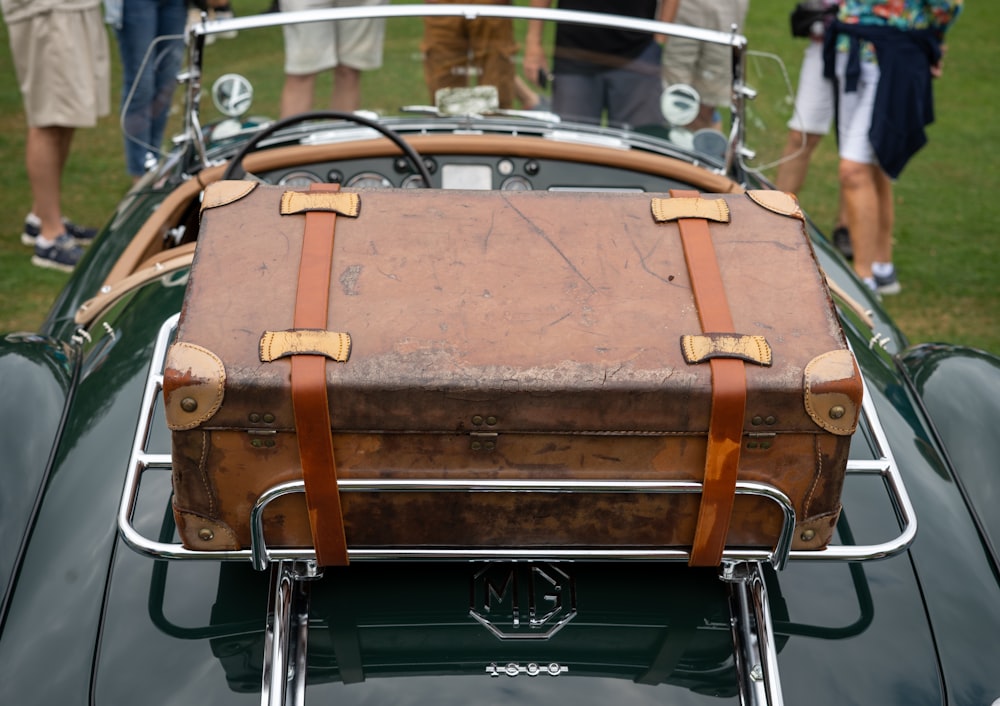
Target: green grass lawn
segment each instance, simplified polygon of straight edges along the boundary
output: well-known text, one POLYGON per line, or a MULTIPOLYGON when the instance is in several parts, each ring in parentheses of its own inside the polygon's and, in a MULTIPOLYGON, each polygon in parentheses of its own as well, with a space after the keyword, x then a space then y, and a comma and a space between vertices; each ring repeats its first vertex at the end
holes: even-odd
MULTIPOLYGON (((1000 2, 970 2, 950 35, 944 77, 936 83, 937 122, 930 128, 930 143, 907 167, 897 184, 896 260, 904 292, 886 301, 887 307, 913 341, 949 341, 1000 352, 1000 284, 998 220, 1000 213, 1000 174, 995 164, 1000 148, 1000 122, 991 118, 1000 108, 1000 94, 992 80, 1000 57, 993 35, 1000 22, 1000 2)), ((0 217, 0 331, 29 330, 37 327, 67 276, 31 266, 29 249, 20 244, 21 223, 31 200, 23 164, 24 120, 9 51, 7 32, 0 33, 0 217)), ((117 116, 108 116, 96 128, 78 131, 64 179, 64 211, 75 221, 91 225, 103 224, 128 186, 117 116)), ((780 55, 795 82, 803 44, 789 35, 787 15, 791 3, 757 2, 751 6, 747 29, 751 49, 780 55)), ((836 150, 832 136, 819 146, 800 200, 820 227, 831 228, 837 207, 836 150)), ((244 43, 219 41, 216 48, 227 55, 228 71, 252 63, 261 48, 244 43)), ((364 87, 367 94, 393 90, 391 103, 426 102, 420 85, 382 86, 374 82, 364 87)), ((274 105, 280 85, 280 61, 272 86, 259 86, 258 106, 274 105)), ((240 0, 235 9, 244 15, 265 10, 269 0, 240 0)), ((120 71, 115 64, 112 102, 120 95, 120 71)), ((280 35, 267 41, 280 48, 280 35)), ((419 23, 413 23, 413 34, 419 34, 419 23)), ((271 113, 255 106, 255 112, 271 113)))

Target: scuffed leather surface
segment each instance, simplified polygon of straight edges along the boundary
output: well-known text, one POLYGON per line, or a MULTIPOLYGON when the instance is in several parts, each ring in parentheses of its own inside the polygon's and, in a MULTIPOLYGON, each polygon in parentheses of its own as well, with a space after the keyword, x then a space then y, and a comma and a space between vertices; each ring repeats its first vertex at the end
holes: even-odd
MULTIPOLYGON (((327 328, 352 333, 351 361, 326 367, 338 478, 674 478, 699 480, 704 469, 711 386, 708 366, 689 366, 683 359, 678 336, 701 330, 674 224, 652 222, 649 194, 366 191, 360 217, 338 221, 327 328), (497 434, 494 450, 472 450, 472 433, 497 434)), ((282 189, 261 186, 232 205, 207 210, 177 338, 211 349, 226 365, 225 402, 202 429, 213 433, 205 456, 216 510, 209 513, 194 481, 178 489, 187 510, 217 517, 247 543, 248 509, 257 495, 276 483, 300 477, 286 359, 262 364, 257 353, 262 331, 291 329, 303 216, 278 216, 282 189), (248 430, 274 432, 272 447, 254 447, 248 430)), ((850 440, 818 427, 803 404, 804 371, 810 360, 846 345, 801 220, 776 215, 741 195, 724 195, 732 221, 710 226, 737 331, 766 337, 774 351, 772 367, 746 366, 747 398, 739 479, 774 483, 792 498, 801 523, 836 512, 850 440)), ((683 546, 691 542, 697 497, 406 493, 391 496, 344 492, 342 507, 350 546, 429 545, 593 544, 683 546)), ((737 497, 728 543, 741 546, 773 546, 781 515, 764 500, 737 497)), ((303 546, 310 540, 302 499, 282 499, 266 517, 270 544, 303 546)), ((194 432, 175 432, 175 465, 197 466, 182 438, 194 432)))

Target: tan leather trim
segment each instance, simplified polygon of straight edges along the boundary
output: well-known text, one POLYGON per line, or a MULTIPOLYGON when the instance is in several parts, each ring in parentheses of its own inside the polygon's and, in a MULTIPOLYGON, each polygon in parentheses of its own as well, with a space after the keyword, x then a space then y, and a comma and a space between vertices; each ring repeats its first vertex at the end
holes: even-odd
POLYGON ((261 362, 271 362, 280 358, 295 355, 321 355, 337 362, 347 362, 351 349, 351 338, 348 333, 309 329, 296 329, 284 331, 266 331, 260 338, 259 355, 261 362))
POLYGON ((340 215, 350 217, 357 217, 360 209, 360 199, 358 193, 343 193, 285 191, 282 196, 280 210, 281 215, 291 215, 315 211, 334 212, 340 215))
POLYGON ((234 180, 226 180, 209 184, 205 189, 201 206, 201 211, 230 204, 241 199, 253 191, 259 183, 254 181, 234 180))
POLYGON ((199 514, 177 509, 175 513, 178 532, 184 545, 189 548, 201 551, 228 551, 239 550, 241 546, 235 533, 227 524, 203 516, 199 514))
POLYGON ((226 376, 224 363, 209 350, 191 343, 175 342, 168 351, 164 369, 163 392, 168 427, 174 431, 193 429, 210 419, 219 409, 223 401, 226 376))
MULTIPOLYGON (((746 189, 731 179, 681 160, 640 151, 579 144, 527 137, 513 137, 486 135, 412 135, 405 138, 419 153, 430 155, 492 154, 539 159, 557 159, 569 162, 599 164, 661 176, 689 184, 705 193, 743 193, 746 189)), ((387 139, 377 139, 320 145, 297 145, 270 149, 248 155, 244 160, 247 171, 257 172, 336 159, 350 159, 401 154, 399 148, 387 139)), ((222 165, 202 170, 197 176, 203 185, 219 180, 227 165, 222 165)))
POLYGON ((140 269, 111 285, 104 286, 97 295, 81 304, 74 316, 75 322, 82 326, 88 326, 126 294, 158 278, 189 266, 193 262, 195 243, 188 243, 182 246, 166 251, 146 261, 140 269))
POLYGON ((808 363, 804 371, 804 402, 806 410, 814 422, 822 428, 836 435, 847 436, 853 434, 858 422, 863 392, 861 387, 860 376, 853 354, 848 350, 834 350, 818 356, 808 363))
POLYGON ((871 310, 866 308, 857 300, 850 295, 828 274, 824 272, 824 277, 827 285, 831 293, 839 298, 843 304, 856 314, 865 325, 870 328, 874 328, 875 324, 871 310))
POLYGON ((813 517, 807 520, 796 523, 792 544, 792 550, 801 550, 822 549, 831 541, 841 510, 839 504, 836 510, 813 517))
POLYGON ((795 197, 789 193, 773 190, 749 190, 745 193, 750 200, 768 210, 778 214, 804 220, 804 215, 795 197))
POLYGON ((708 333, 701 335, 684 335, 681 339, 681 347, 686 363, 697 364, 713 358, 735 358, 765 366, 770 366, 772 362, 772 351, 765 337, 758 335, 742 335, 719 333, 708 333))
POLYGON ((684 218, 696 218, 725 223, 730 222, 730 213, 728 205, 723 199, 711 199, 674 197, 669 199, 659 198, 654 198, 651 202, 652 213, 656 222, 660 223, 673 221, 684 218))
POLYGON ((203 189, 201 185, 196 179, 191 179, 180 185, 161 202, 137 232, 120 256, 105 279, 104 286, 113 285, 134 272, 146 260, 164 251, 164 237, 169 230, 177 225, 181 216, 203 189))

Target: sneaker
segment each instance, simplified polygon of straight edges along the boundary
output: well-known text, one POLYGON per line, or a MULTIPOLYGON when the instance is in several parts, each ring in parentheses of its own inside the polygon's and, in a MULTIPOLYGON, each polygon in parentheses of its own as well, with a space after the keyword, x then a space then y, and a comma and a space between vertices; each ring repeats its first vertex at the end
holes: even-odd
MULTIPOLYGON (((97 234, 97 230, 77 225, 63 217, 64 231, 73 239, 76 245, 86 245, 93 241, 97 234)), ((41 221, 33 214, 29 214, 25 219, 21 240, 22 244, 34 248, 41 229, 41 221)))
POLYGON ((834 246, 846 260, 853 260, 853 251, 851 243, 849 231, 845 226, 839 226, 832 232, 832 239, 834 246))
POLYGON ((894 269, 886 275, 882 276, 875 274, 873 276, 876 291, 884 295, 892 295, 899 294, 901 290, 901 286, 898 280, 894 269))
POLYGON ((78 262, 83 253, 82 248, 76 244, 74 238, 63 232, 52 245, 46 246, 36 241, 35 248, 35 253, 31 260, 32 264, 40 267, 59 270, 66 272, 71 272, 78 262))
POLYGON ((90 244, 97 235, 98 229, 81 226, 63 218, 64 227, 67 234, 73 238, 76 244, 81 246, 90 244))

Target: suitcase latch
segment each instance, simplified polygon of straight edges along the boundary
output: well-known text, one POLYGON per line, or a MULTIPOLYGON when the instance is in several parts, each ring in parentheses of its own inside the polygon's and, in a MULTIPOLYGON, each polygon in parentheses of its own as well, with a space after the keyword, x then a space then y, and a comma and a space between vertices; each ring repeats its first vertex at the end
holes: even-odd
POLYGON ((494 432, 470 432, 470 448, 474 451, 480 451, 491 452, 496 449, 498 434, 494 432))
POLYGON ((746 448, 750 450, 765 450, 770 449, 776 437, 776 433, 769 433, 751 432, 744 435, 747 437, 746 448))
POLYGON ((265 429, 247 429, 247 433, 250 438, 250 443, 253 448, 272 448, 276 446, 276 441, 277 431, 265 429))

